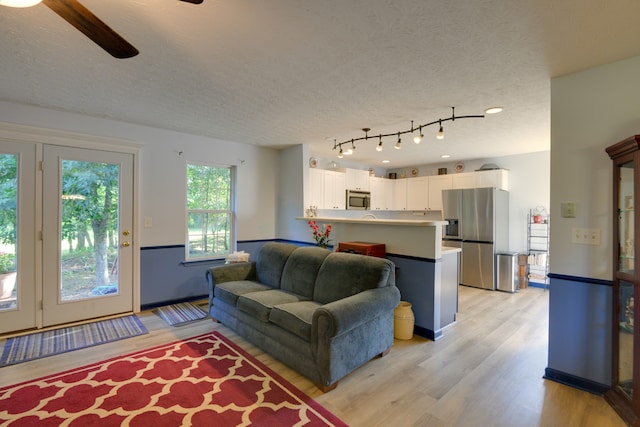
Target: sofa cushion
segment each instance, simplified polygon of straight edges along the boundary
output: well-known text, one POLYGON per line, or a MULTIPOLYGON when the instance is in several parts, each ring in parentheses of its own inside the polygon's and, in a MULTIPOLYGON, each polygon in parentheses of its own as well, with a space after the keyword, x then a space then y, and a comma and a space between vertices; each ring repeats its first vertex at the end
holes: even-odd
POLYGON ((271 309, 277 305, 302 301, 304 298, 295 294, 277 289, 271 289, 262 291, 247 293, 238 298, 237 309, 251 315, 262 322, 268 322, 271 309))
POLYGON ((331 252, 325 249, 317 247, 300 247, 293 252, 288 258, 283 271, 280 289, 288 291, 309 299, 313 298, 314 286, 318 272, 324 260, 331 252))
POLYGON ((312 320, 315 309, 321 305, 314 301, 301 301, 299 302, 289 303, 277 305, 272 308, 269 317, 269 321, 298 336, 306 341, 310 341, 312 320))
POLYGON ((382 287, 390 285, 389 278, 394 264, 387 259, 348 253, 334 252, 327 257, 319 270, 314 291, 313 300, 324 304, 354 295, 365 290, 382 287))
POLYGON ((279 288, 284 267, 289 256, 298 246, 291 244, 276 242, 269 242, 264 244, 258 253, 256 260, 256 269, 257 281, 273 288, 279 288))
POLYGON ((243 280, 244 281, 238 281, 226 282, 215 285, 214 290, 214 296, 234 307, 236 306, 238 298, 242 295, 252 292, 268 290, 272 288, 256 282, 243 280))

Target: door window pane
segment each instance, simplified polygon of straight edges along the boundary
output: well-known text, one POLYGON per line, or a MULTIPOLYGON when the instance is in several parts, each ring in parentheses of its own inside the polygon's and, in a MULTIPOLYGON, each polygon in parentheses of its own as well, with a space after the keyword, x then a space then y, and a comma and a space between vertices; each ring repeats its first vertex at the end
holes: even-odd
POLYGON ((71 301, 118 293, 118 244, 119 166, 115 164, 70 160, 62 160, 61 222, 60 301, 71 301))

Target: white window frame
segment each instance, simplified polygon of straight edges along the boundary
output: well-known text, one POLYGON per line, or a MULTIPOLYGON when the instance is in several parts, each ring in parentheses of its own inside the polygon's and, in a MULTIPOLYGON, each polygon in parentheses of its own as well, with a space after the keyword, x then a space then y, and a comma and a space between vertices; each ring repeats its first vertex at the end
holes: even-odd
POLYGON ((236 191, 237 193, 236 178, 237 168, 233 165, 225 165, 197 162, 187 161, 185 169, 185 261, 190 262, 223 259, 230 253, 232 253, 237 249, 236 230, 236 191), (230 209, 219 210, 209 209, 188 209, 189 181, 188 170, 190 166, 206 167, 222 169, 229 169, 229 174, 230 196, 229 205, 230 209), (224 213, 228 214, 230 219, 229 238, 229 244, 228 251, 212 254, 204 254, 200 256, 195 256, 190 254, 189 226, 189 218, 191 213, 200 213, 217 214, 224 213))

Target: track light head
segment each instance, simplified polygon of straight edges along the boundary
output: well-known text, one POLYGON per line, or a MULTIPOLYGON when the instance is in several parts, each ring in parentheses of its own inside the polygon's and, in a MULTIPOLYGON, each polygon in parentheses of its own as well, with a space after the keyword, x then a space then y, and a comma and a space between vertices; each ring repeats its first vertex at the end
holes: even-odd
POLYGON ((401 147, 401 140, 400 133, 398 133, 398 140, 394 146, 395 149, 400 149, 401 147))
POLYGON ((343 151, 341 147, 340 148, 339 152, 337 156, 339 158, 343 158, 343 151))
POLYGON ((440 140, 444 139, 444 132, 443 127, 440 121, 439 125, 439 129, 437 133, 436 138, 440 140))

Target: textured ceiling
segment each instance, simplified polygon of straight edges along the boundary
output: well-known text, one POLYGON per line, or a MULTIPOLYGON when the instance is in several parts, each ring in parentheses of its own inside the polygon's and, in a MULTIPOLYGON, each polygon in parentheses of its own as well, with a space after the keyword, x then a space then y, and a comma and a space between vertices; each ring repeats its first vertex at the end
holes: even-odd
POLYGON ((548 150, 550 135, 550 78, 640 54, 640 0, 447 0, 270 0, 206 0, 199 6, 173 0, 82 0, 83 4, 136 47, 141 54, 131 59, 114 59, 42 4, 25 10, 0 7, 0 99, 239 142, 278 147, 308 142, 316 155, 335 156, 331 143, 364 136, 360 128, 371 127, 370 135, 410 129, 412 119, 416 125, 447 117, 454 105, 458 115, 481 114, 487 106, 504 106, 505 112, 482 119, 462 120, 445 124, 446 140, 435 141, 436 126, 424 130, 426 138, 418 147, 405 137, 402 150, 390 149, 397 138, 385 138, 385 151, 376 153, 377 139, 358 144, 353 159, 375 167, 383 157, 391 160, 391 167, 439 162, 441 154, 452 154, 451 161, 548 150))

